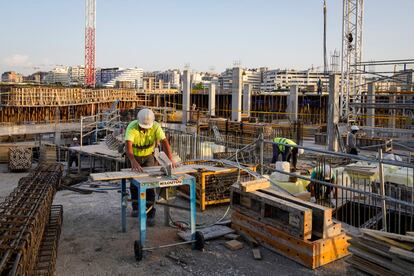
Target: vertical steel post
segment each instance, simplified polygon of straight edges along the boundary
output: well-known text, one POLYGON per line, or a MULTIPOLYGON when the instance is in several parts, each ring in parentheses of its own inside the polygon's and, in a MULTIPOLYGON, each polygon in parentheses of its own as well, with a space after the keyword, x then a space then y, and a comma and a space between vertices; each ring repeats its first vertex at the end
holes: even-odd
POLYGON ((126 233, 126 216, 127 202, 126 183, 126 179, 122 179, 121 182, 121 222, 122 232, 126 233))
POLYGON ((259 141, 260 143, 260 171, 263 176, 264 173, 264 166, 263 168, 264 162, 264 137, 262 132, 260 135, 259 141))
POLYGON ((380 192, 382 203, 381 202, 382 212, 383 228, 386 233, 387 231, 387 222, 386 217, 387 219, 387 213, 385 197, 385 189, 384 176, 383 165, 382 161, 383 157, 382 148, 379 148, 378 152, 379 154, 379 167, 380 187, 380 192))

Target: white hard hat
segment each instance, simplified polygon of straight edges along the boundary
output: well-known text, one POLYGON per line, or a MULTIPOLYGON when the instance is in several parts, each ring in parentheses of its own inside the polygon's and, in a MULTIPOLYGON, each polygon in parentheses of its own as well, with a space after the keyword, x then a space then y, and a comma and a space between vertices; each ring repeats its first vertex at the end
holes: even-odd
POLYGON ((352 125, 351 128, 351 130, 356 131, 360 130, 358 129, 360 128, 356 125, 352 125))
POLYGON ((299 147, 298 152, 299 155, 304 154, 304 149, 300 148, 299 147))
POLYGON ((155 116, 152 110, 148 109, 143 109, 139 111, 137 116, 138 122, 138 123, 141 128, 148 129, 152 127, 155 119, 155 116))
POLYGON ((77 137, 75 137, 74 136, 73 141, 78 141, 77 137))

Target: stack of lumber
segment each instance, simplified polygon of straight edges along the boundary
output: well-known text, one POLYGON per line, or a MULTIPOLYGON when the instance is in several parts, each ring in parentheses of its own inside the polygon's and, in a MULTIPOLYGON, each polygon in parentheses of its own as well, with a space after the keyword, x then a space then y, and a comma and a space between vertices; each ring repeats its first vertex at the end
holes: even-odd
POLYGON ((407 235, 402 235, 367 229, 361 229, 361 235, 353 237, 350 241, 351 245, 349 250, 353 255, 347 261, 358 269, 372 275, 414 275, 414 233, 412 232, 407 235))
POLYGON ((332 209, 305 201, 295 197, 277 191, 273 188, 268 186, 265 181, 251 181, 251 183, 234 183, 231 188, 232 228, 239 232, 256 240, 264 246, 297 262, 307 267, 314 269, 348 255, 348 238, 342 231, 341 224, 332 221, 332 209))
POLYGON ((22 171, 30 169, 32 165, 32 150, 31 148, 23 147, 15 147, 9 149, 9 170, 12 171, 22 171))
POLYGON ((42 144, 40 148, 40 162, 48 163, 52 163, 56 162, 57 158, 56 150, 56 146, 51 144, 42 144))

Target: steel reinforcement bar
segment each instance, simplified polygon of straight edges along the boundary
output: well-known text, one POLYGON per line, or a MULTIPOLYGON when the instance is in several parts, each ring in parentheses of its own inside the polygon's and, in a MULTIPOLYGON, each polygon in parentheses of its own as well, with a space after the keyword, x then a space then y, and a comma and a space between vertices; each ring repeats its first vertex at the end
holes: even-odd
POLYGON ((21 179, 18 185, 13 191, 0 205, 0 275, 32 275, 35 268, 41 243, 44 236, 45 227, 48 223, 53 199, 59 185, 63 170, 62 164, 41 164, 27 176, 21 179))

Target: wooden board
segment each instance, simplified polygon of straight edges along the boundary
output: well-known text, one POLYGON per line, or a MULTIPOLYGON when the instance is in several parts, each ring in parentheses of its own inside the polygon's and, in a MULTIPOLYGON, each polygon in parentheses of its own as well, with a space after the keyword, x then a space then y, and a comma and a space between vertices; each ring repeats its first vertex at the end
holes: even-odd
POLYGON ((287 257, 307 267, 314 269, 341 258, 348 255, 348 238, 344 232, 335 237, 310 241, 299 239, 288 234, 278 229, 238 212, 232 212, 232 226, 235 230, 255 238, 263 246, 269 249, 287 257))
MULTIPOLYGON (((213 239, 229 234, 236 232, 234 230, 226 226, 218 225, 213 225, 213 226, 201 229, 197 231, 201 231, 204 236, 204 239, 207 240, 213 239)), ((176 234, 185 241, 190 241, 191 239, 191 232, 192 231, 189 230, 185 231, 180 231, 176 234)))
POLYGON ((264 178, 262 179, 258 179, 249 181, 241 182, 240 185, 243 192, 252 192, 260 189, 264 189, 270 187, 270 181, 264 178))
POLYGON ((369 229, 362 229, 360 230, 364 233, 373 233, 377 235, 389 238, 394 240, 398 240, 398 241, 414 243, 414 238, 413 236, 405 235, 401 235, 393 233, 380 231, 369 229))
MULTIPOLYGON (((158 167, 158 171, 155 171, 155 167, 145 168, 144 167, 144 171, 148 171, 149 172, 140 173, 135 171, 127 170, 118 171, 110 172, 98 173, 90 174, 91 179, 94 181, 107 181, 125 179, 137 178, 141 178, 148 177, 154 175, 160 175, 164 174, 160 171, 161 167, 158 167)), ((183 166, 182 167, 176 168, 172 170, 172 175, 180 175, 190 173, 194 173, 197 171, 189 167, 183 166)))
POLYGON ((364 235, 371 237, 388 244, 388 245, 397 247, 410 251, 414 249, 414 246, 410 246, 412 245, 402 243, 378 234, 374 232, 363 231, 367 229, 362 229, 360 230, 364 232, 364 235))
POLYGON ((366 260, 355 255, 354 255, 346 261, 356 268, 371 275, 391 276, 395 276, 399 274, 397 274, 392 272, 380 266, 366 260))
POLYGON ((261 192, 268 194, 287 201, 307 208, 312 209, 312 234, 317 237, 324 238, 333 237, 337 235, 341 232, 341 225, 339 224, 334 225, 332 219, 332 209, 327 207, 322 206, 314 203, 308 202, 290 195, 279 192, 270 187, 266 189, 261 190, 261 192))
POLYGON ((312 210, 286 201, 261 192, 254 192, 244 193, 236 186, 234 184, 231 188, 231 205, 234 210, 254 218, 260 221, 273 226, 290 234, 291 235, 301 239, 310 239, 312 235, 312 210))

